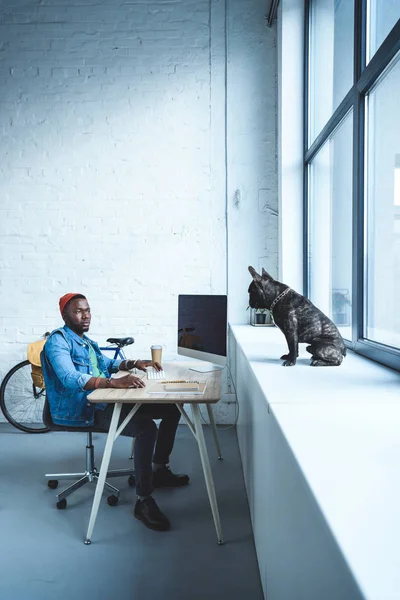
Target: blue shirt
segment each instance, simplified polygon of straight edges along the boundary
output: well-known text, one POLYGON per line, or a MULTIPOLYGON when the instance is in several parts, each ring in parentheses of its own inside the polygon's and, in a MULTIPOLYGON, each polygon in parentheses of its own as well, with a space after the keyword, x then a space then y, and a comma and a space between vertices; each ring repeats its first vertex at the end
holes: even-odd
POLYGON ((83 388, 94 375, 89 353, 88 343, 90 343, 96 355, 99 369, 108 377, 113 373, 117 372, 122 360, 113 360, 102 354, 97 343, 91 340, 84 334, 83 339, 66 326, 65 326, 53 331, 47 340, 41 355, 41 359, 46 388, 46 392, 53 421, 57 424, 75 427, 93 425, 94 419, 95 406, 101 409, 105 408, 107 404, 91 404, 87 399, 89 392, 83 388))

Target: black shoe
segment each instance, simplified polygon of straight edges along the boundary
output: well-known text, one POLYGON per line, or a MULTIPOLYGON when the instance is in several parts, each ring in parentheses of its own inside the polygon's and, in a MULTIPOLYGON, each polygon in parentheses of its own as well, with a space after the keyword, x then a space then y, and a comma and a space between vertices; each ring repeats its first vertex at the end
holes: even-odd
POLYGON ((143 522, 145 526, 151 529, 159 531, 166 531, 170 529, 170 522, 166 516, 161 511, 152 496, 149 496, 142 500, 137 499, 134 509, 134 516, 143 522))
POLYGON ((187 485, 189 482, 189 476, 184 474, 173 474, 169 467, 163 466, 156 470, 153 474, 153 484, 154 488, 167 487, 179 487, 187 485))

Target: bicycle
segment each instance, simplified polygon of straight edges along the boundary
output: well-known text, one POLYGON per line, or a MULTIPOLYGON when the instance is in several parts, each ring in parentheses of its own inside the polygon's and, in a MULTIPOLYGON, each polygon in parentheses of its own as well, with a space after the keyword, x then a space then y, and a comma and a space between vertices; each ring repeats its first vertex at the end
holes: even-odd
MULTIPOLYGON (((33 382, 31 374, 32 370, 31 364, 27 359, 17 364, 7 373, 2 382, 0 389, 0 407, 4 415, 8 422, 21 431, 28 433, 46 433, 50 430, 43 424, 43 409, 45 398, 45 388, 37 387, 33 382)), ((108 338, 106 341, 113 345, 104 347, 100 347, 100 351, 114 352, 113 360, 118 359, 125 360, 126 357, 122 348, 134 343, 133 337, 126 337, 124 338, 108 338)), ((43 337, 45 338, 50 335, 47 331, 43 337)))

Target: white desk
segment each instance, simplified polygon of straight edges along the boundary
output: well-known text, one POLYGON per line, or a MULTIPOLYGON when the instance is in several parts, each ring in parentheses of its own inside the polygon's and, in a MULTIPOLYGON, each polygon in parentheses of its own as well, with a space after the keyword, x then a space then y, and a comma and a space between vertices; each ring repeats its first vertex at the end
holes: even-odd
POLYGON ((288 352, 284 334, 277 328, 268 328, 234 325, 231 329, 261 387, 265 392, 268 404, 322 404, 331 406, 341 401, 345 396, 346 401, 363 405, 367 402, 381 402, 398 404, 400 396, 400 373, 390 369, 349 351, 340 367, 310 367, 311 355, 305 351, 305 344, 299 344, 299 357, 294 367, 283 367, 280 356, 288 352))
POLYGON ((313 405, 272 405, 271 410, 278 422, 292 451, 335 538, 366 598, 373 600, 398 600, 400 587, 400 555, 399 548, 400 526, 400 470, 399 466, 400 448, 400 404, 363 403, 362 412, 359 405, 342 403, 335 406, 313 405))
MULTIPOLYGON (((175 403, 186 421, 198 444, 209 499, 219 544, 223 544, 222 532, 214 484, 208 455, 202 428, 199 404, 204 404, 211 409, 211 405, 217 403, 221 396, 221 377, 220 370, 208 373, 196 373, 189 370, 191 363, 170 362, 164 365, 169 380, 182 380, 207 382, 207 386, 203 395, 178 394, 174 395, 169 394, 159 395, 148 394, 146 388, 132 389, 99 389, 91 393, 88 397, 89 402, 101 402, 114 403, 114 410, 107 438, 94 498, 86 537, 85 544, 90 544, 104 486, 114 442, 142 404, 165 403, 175 403), (125 420, 117 427, 123 403, 135 404, 125 420), (192 405, 193 423, 183 407, 183 403, 192 405)), ((210 419, 213 413, 209 410, 210 419)), ((151 382, 147 382, 148 387, 151 382)))
POLYGON ((334 600, 340 599, 397 600, 400 586, 400 554, 398 550, 400 489, 400 470, 398 466, 400 450, 400 373, 349 352, 340 367, 310 367, 310 356, 301 344, 299 359, 295 367, 283 367, 279 356, 287 352, 286 341, 280 329, 231 326, 235 341, 232 346, 234 376, 241 410, 237 430, 264 593, 269 599, 292 598, 299 600, 334 600), (281 577, 284 572, 290 573, 291 577, 281 577))

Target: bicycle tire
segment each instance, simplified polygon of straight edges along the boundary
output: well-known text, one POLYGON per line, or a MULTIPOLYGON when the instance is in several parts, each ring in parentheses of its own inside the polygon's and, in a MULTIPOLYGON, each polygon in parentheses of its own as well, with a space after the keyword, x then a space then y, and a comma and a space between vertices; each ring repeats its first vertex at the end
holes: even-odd
POLYGON ((0 388, 0 407, 4 415, 8 422, 21 431, 29 433, 45 433, 50 431, 44 424, 42 418, 43 409, 45 394, 45 390, 34 386, 31 376, 30 362, 26 360, 17 364, 8 372, 4 378, 0 388))

